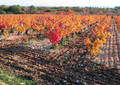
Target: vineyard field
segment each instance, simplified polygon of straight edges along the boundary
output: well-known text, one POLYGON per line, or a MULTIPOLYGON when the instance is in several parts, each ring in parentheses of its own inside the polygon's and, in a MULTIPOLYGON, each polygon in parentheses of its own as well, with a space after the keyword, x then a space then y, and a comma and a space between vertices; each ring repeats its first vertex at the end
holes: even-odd
MULTIPOLYGON (((19 14, 17 15, 13 14, 8 15, 0 15, 0 68, 6 69, 9 72, 27 80, 31 80, 39 85, 120 85, 120 21, 120 16, 116 16, 112 17, 113 16, 99 15, 80 15, 70 14, 62 15, 64 14, 59 15, 53 14, 19 14)), ((23 85, 28 85, 24 83, 23 85)))

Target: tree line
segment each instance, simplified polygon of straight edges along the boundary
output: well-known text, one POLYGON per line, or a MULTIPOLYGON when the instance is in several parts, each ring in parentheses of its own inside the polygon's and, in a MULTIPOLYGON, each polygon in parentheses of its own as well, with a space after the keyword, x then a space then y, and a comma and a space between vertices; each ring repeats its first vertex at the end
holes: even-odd
POLYGON ((91 7, 86 7, 82 8, 78 7, 43 7, 29 6, 28 7, 17 5, 8 6, 4 5, 1 5, 0 8, 0 14, 34 14, 38 13, 38 14, 42 12, 46 12, 55 13, 59 11, 67 12, 71 12, 71 11, 76 13, 83 14, 120 14, 120 7, 110 8, 101 8, 93 7, 95 8, 91 7))

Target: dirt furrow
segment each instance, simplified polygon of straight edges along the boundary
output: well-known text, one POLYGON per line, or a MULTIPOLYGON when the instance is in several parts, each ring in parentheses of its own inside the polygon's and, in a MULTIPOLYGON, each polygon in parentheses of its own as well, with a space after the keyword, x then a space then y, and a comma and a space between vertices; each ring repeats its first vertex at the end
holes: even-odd
POLYGON ((102 61, 98 63, 100 63, 106 65, 108 67, 110 67, 120 69, 120 33, 117 28, 117 26, 114 19, 111 19, 111 24, 110 22, 111 28, 108 32, 113 36, 112 38, 108 37, 107 42, 102 46, 104 46, 104 50, 101 58, 101 56, 98 58, 102 61))

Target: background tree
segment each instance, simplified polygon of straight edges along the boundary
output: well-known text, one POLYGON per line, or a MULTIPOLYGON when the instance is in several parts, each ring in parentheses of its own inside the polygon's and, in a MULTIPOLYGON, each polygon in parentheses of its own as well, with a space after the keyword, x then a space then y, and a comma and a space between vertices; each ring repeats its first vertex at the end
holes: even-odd
POLYGON ((6 14, 6 11, 0 9, 0 14, 6 14))
POLYGON ((38 11, 37 7, 33 6, 28 7, 30 8, 28 12, 32 14, 39 12, 38 11))
POLYGON ((6 14, 6 11, 8 7, 4 5, 3 5, 1 6, 0 7, 0 14, 6 14))
POLYGON ((22 14, 23 13, 22 8, 18 5, 14 5, 9 7, 8 8, 7 12, 10 13, 18 14, 22 14))

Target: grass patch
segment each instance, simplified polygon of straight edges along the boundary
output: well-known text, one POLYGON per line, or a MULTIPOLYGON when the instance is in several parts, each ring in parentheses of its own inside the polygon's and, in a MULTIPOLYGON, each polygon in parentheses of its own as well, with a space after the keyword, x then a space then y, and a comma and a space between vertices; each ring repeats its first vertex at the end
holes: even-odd
POLYGON ((41 85, 38 83, 33 82, 35 81, 24 79, 26 78, 19 77, 14 74, 11 73, 4 69, 0 68, 0 85, 41 85))
POLYGON ((60 48, 60 47, 65 45, 69 43, 70 41, 74 40, 77 36, 77 34, 75 34, 71 37, 67 37, 62 40, 58 45, 58 48, 60 48))

